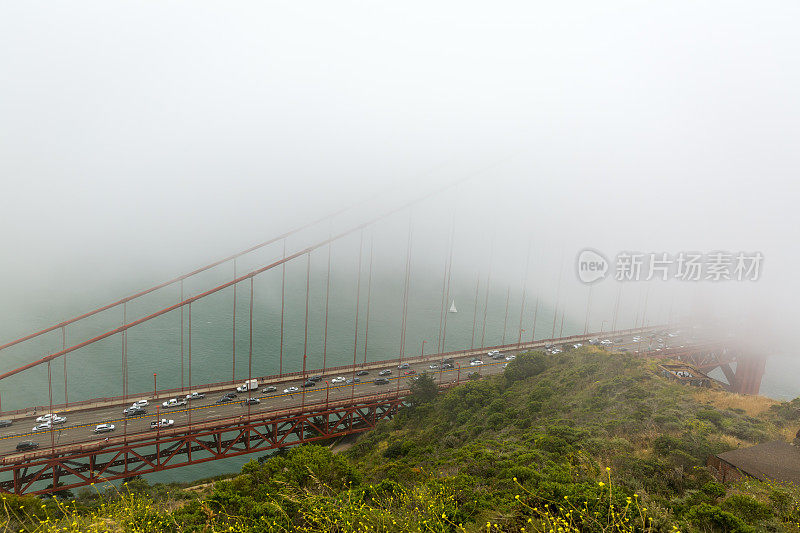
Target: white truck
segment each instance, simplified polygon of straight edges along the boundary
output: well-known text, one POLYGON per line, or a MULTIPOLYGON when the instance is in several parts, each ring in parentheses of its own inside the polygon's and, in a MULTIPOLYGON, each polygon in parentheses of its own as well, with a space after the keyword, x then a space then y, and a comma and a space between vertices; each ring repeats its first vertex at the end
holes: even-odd
POLYGON ((247 392, 253 390, 257 390, 259 385, 257 379, 249 379, 244 382, 241 386, 237 387, 237 392, 247 392))

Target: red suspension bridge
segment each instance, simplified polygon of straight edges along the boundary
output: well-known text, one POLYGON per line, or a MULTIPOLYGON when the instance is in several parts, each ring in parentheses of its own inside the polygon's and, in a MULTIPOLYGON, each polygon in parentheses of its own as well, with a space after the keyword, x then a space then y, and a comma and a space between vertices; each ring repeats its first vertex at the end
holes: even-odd
POLYGON ((672 324, 646 325, 643 310, 640 322, 628 329, 616 329, 619 300, 613 306, 612 331, 591 331, 588 305, 582 333, 564 336, 565 310, 559 299, 560 283, 552 310, 526 294, 531 251, 525 257, 518 319, 511 316, 512 334, 507 340, 512 287, 506 288, 501 343, 490 346, 486 343, 492 276, 491 256, 481 294, 481 278, 475 279, 471 326, 462 327, 455 342, 448 342, 448 306, 457 290, 453 269, 456 222, 454 214, 441 249, 446 250, 440 294, 435 295, 438 326, 428 339, 410 338, 412 259, 416 235, 426 230, 414 226, 412 213, 425 197, 290 250, 287 243, 302 232, 330 223, 341 211, 160 284, 36 332, 0 345, 0 353, 12 349, 37 351, 36 341, 58 335, 61 348, 0 372, 0 391, 5 396, 14 391, 2 386, 37 369, 47 368, 47 399, 0 413, 11 425, 0 429, 0 491, 19 493, 46 493, 355 433, 368 430, 400 409, 414 375, 429 371, 442 388, 498 372, 521 351, 553 345, 572 345, 608 337, 619 349, 688 361, 706 372, 720 367, 733 391, 757 394, 764 367, 764 358, 748 356, 729 343, 701 334, 656 346, 650 339, 666 335, 672 324), (387 244, 403 252, 398 324, 399 347, 369 360, 367 353, 373 300, 378 289, 373 271, 374 226, 394 218, 404 224, 408 223, 399 242, 387 244), (168 314, 179 319, 180 387, 159 388, 155 372, 152 391, 129 384, 129 332, 168 314), (192 325, 192 306, 226 290, 232 292, 231 323, 231 380, 192 384, 192 340, 199 325, 192 325), (358 238, 353 315, 352 362, 328 365, 329 316, 332 279, 332 248, 348 238, 358 238), (254 338, 260 327, 254 320, 255 280, 269 272, 280 272, 280 328, 274 373, 267 375, 254 368, 254 338), (113 338, 119 339, 119 387, 117 396, 93 394, 90 367, 81 382, 68 384, 68 364, 81 366, 81 351, 113 338), (286 267, 291 264, 304 269, 302 353, 290 355, 285 345, 287 286, 286 267), (321 361, 309 364, 312 267, 312 256, 325 266, 323 303, 318 301, 322 342, 321 361), (178 285, 179 301, 128 321, 129 306, 150 294, 178 285), (122 308, 123 324, 68 345, 68 331, 82 332, 81 325, 89 319, 122 308), (225 264, 234 266, 232 278, 186 297, 184 283, 225 264), (246 302, 247 376, 237 378, 237 324, 241 324, 242 291, 246 302), (241 272, 240 262, 269 246, 280 247, 281 257, 241 272), (63 401, 54 397, 53 375, 59 366, 63 374, 63 401), (59 424, 39 417, 55 413, 66 418, 59 424), (215 399, 239 385, 241 396, 215 399), (133 402, 147 403, 141 410, 122 413, 133 402), (82 399, 69 401, 70 386, 79 389, 82 399), (486 358, 487 350, 499 350, 493 359, 486 358), (33 430, 37 417, 44 422, 33 430))

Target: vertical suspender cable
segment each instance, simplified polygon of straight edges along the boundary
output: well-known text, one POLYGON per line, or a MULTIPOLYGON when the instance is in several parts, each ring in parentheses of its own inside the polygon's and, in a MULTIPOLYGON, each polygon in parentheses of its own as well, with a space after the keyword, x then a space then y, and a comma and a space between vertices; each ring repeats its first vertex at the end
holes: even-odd
POLYGON ((366 318, 365 331, 364 354, 364 364, 366 364, 367 360, 368 339, 370 315, 371 293, 371 288, 373 265, 374 237, 374 232, 371 232, 370 237, 370 250, 369 267, 368 282, 367 299, 366 318))
MULTIPOLYGON (((67 356, 65 353, 63 361, 64 385, 64 395, 65 407, 68 406, 68 400, 67 377, 67 356)), ((62 326, 61 330, 62 334, 62 351, 66 349, 66 339, 65 326, 62 326)))
POLYGON ((442 311, 444 312, 444 322, 442 330, 442 340, 440 352, 445 352, 447 320, 448 321, 447 303, 450 299, 450 292, 454 244, 455 222, 455 208, 454 210, 451 225, 451 229, 447 275, 446 294, 442 311))
POLYGON ((561 286, 563 270, 564 256, 562 250, 561 259, 561 263, 559 267, 559 272, 558 281, 556 289, 556 294, 554 310, 553 326, 551 336, 552 339, 555 336, 555 332, 559 307, 561 286))
MULTIPOLYGON (((280 333, 279 365, 279 375, 282 375, 282 371, 284 332, 284 320, 285 298, 285 288, 286 264, 285 262, 281 264, 282 270, 281 299, 281 310, 280 333)), ((284 237, 283 244, 283 257, 285 260, 286 254, 286 240, 284 237)))
POLYGON ((531 343, 535 342, 536 322, 538 313, 539 301, 539 295, 537 294, 533 319, 532 328, 532 332, 531 343))
POLYGON ((471 342, 470 349, 474 349, 475 332, 476 324, 477 312, 478 298, 480 281, 480 277, 478 274, 478 278, 476 284, 475 298, 474 302, 473 315, 473 320, 471 342))
MULTIPOLYGON (((358 263, 357 288, 356 296, 355 321, 354 350, 354 354, 352 372, 354 378, 355 375, 355 367, 356 363, 359 322, 360 295, 362 258, 363 246, 363 228, 360 232, 358 263)), ((353 380, 351 384, 351 399, 353 399, 355 384, 353 380)))
POLYGON ((530 258, 531 248, 531 242, 529 242, 528 249, 526 256, 525 266, 523 275, 522 288, 522 300, 520 310, 520 316, 518 328, 518 345, 521 344, 522 334, 522 329, 523 317, 525 309, 526 301, 526 291, 530 258))
POLYGON ((323 374, 325 373, 326 367, 327 344, 328 330, 328 322, 329 300, 330 284, 331 262, 331 251, 332 243, 328 243, 328 248, 327 269, 326 282, 325 311, 325 315, 323 345, 323 374))
POLYGON ((504 321, 503 331, 502 336, 501 345, 505 345, 505 342, 507 326, 508 313, 510 297, 510 284, 507 288, 507 295, 505 308, 504 321))
MULTIPOLYGON (((307 277, 305 301, 304 337, 303 360, 303 380, 305 385, 306 377, 308 346, 308 323, 309 305, 310 283, 310 251, 307 255, 307 277)), ((304 408, 306 387, 303 387, 302 402, 303 400, 303 410, 304 408)))
MULTIPOLYGON (((236 350, 236 319, 237 297, 237 284, 233 284, 233 302, 232 325, 232 382, 236 381, 235 372, 236 350)), ((237 276, 237 262, 235 258, 233 261, 233 274, 235 280, 237 276)))
MULTIPOLYGON (((180 311, 180 346, 181 368, 181 390, 185 391, 184 382, 185 371, 184 364, 184 309, 182 305, 180 311)), ((180 301, 183 301, 184 297, 184 283, 182 279, 180 282, 180 301)))
POLYGON ((250 277, 250 291, 249 314, 249 337, 248 360, 248 380, 246 388, 246 393, 247 395, 246 402, 248 410, 248 420, 251 411, 251 407, 249 399, 250 397, 250 389, 252 382, 252 367, 253 345, 253 320, 254 298, 254 277, 250 277))

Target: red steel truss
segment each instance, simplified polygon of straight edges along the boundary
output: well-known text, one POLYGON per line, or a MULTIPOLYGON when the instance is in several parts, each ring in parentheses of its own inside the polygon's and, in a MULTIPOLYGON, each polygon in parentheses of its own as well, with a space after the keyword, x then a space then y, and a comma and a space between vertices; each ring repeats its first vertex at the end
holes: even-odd
POLYGON ((746 353, 742 350, 733 348, 726 344, 720 343, 709 343, 698 345, 691 345, 681 348, 675 348, 648 352, 649 355, 661 358, 676 359, 691 364, 700 370, 706 373, 718 368, 723 372, 729 384, 728 388, 731 392, 754 395, 759 393, 761 383, 765 370, 766 356, 746 353))
POLYGON ((100 483, 247 454, 263 452, 279 448, 362 432, 374 428, 378 422, 392 417, 400 407, 407 390, 318 405, 303 411, 297 410, 249 417, 239 416, 185 427, 173 428, 127 437, 114 438, 89 444, 69 445, 45 451, 6 457, 0 467, 0 491, 18 494, 45 494, 100 483))

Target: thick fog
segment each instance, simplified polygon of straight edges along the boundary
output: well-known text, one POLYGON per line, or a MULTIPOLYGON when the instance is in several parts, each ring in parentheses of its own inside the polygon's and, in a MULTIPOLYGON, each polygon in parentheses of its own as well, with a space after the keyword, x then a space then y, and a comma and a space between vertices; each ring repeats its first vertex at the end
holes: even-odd
MULTIPOLYGON (((484 285, 491 266, 493 290, 502 298, 510 291, 518 309, 524 285, 530 309, 534 297, 560 307, 575 324, 609 328, 619 284, 610 278, 593 285, 588 319, 589 286, 578 281, 575 265, 578 252, 589 247, 612 259, 620 252, 760 252, 764 258, 758 281, 623 283, 622 312, 629 327, 647 311, 650 325, 677 317, 725 319, 763 342, 779 340, 781 357, 793 358, 799 250, 797 242, 800 153, 800 47, 797 2, 400 2, 237 2, 102 2, 4 3, 0 9, 0 202, 0 344, 190 270, 340 210, 349 209, 286 241, 290 253, 432 193, 428 199, 366 231, 365 242, 376 242, 377 280, 403 277, 409 215, 412 221, 415 276, 440 288, 453 223, 453 291, 472 294, 477 280, 484 285)), ((282 257, 279 242, 239 268, 242 272, 282 257)), ((358 251, 358 233, 342 241, 340 250, 358 251)), ((315 276, 324 265, 323 251, 313 258, 315 276)))

